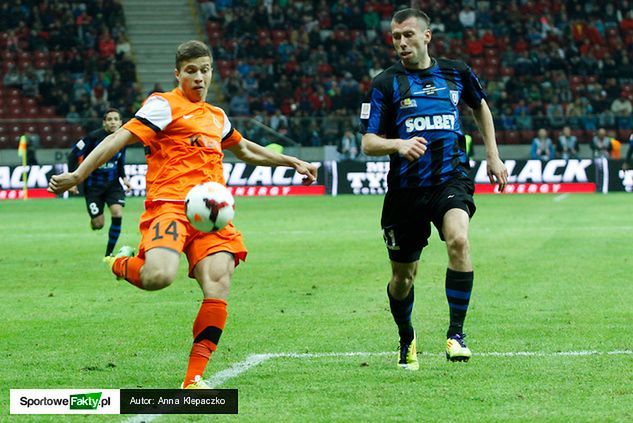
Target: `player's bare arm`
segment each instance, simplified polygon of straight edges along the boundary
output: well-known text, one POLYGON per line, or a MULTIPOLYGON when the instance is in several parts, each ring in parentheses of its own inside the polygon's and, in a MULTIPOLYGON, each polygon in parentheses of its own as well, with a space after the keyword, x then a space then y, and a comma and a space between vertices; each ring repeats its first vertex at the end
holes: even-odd
POLYGON ((108 136, 92 151, 75 171, 53 176, 49 183, 48 191, 56 194, 60 194, 83 182, 93 171, 113 157, 117 152, 127 145, 138 142, 138 138, 127 129, 121 128, 108 136))
POLYGON ((486 150, 487 172, 489 179, 492 184, 497 183, 501 192, 503 192, 507 183, 508 174, 505 166, 500 159, 495 136, 495 132, 492 114, 485 100, 482 100, 479 108, 473 109, 473 115, 482 136, 486 150))
POLYGON ((416 136, 409 139, 388 139, 379 135, 367 133, 362 136, 362 149, 365 154, 369 156, 381 156, 395 153, 399 154, 409 161, 413 161, 425 154, 427 147, 427 141, 425 138, 416 136))
POLYGON ((312 164, 291 156, 280 154, 259 145, 249 140, 243 138, 239 143, 227 149, 234 153, 237 158, 247 163, 255 165, 274 166, 285 166, 294 168, 300 174, 304 175, 303 184, 308 185, 312 184, 317 179, 317 167, 312 164))

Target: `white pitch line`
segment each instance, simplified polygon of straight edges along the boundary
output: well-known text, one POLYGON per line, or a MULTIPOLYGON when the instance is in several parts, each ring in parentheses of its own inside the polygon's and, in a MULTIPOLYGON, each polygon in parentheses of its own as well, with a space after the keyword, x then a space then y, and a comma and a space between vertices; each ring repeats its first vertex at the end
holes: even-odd
POLYGON ((566 194, 557 195, 559 196, 554 197, 553 201, 558 202, 562 201, 568 198, 571 195, 568 193, 564 193, 566 194))
MULTIPOLYGON (((272 359, 281 358, 306 359, 313 358, 342 357, 373 356, 381 356, 396 355, 395 351, 388 352, 341 352, 319 353, 278 353, 256 354, 248 356, 245 360, 234 364, 230 367, 215 374, 205 381, 211 388, 217 388, 226 382, 234 378, 256 366, 272 359)), ((583 350, 579 351, 560 351, 556 352, 532 351, 504 352, 477 352, 474 357, 542 357, 571 356, 620 355, 633 355, 633 350, 617 350, 606 352, 591 350, 583 350)), ((136 415, 124 420, 123 423, 148 423, 162 416, 162 414, 150 414, 148 415, 136 415)), ((436 357, 434 356, 443 357, 445 353, 418 352, 418 355, 436 357)))

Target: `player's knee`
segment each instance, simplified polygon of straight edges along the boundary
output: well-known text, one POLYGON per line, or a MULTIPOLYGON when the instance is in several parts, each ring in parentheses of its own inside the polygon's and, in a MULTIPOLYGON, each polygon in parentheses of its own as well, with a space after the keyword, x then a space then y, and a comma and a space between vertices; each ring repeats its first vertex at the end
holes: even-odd
POLYGON ((454 256, 462 256, 469 253, 469 243, 467 235, 456 235, 447 240, 447 246, 449 255, 454 256))
POLYGON ((415 269, 412 269, 404 271, 392 271, 392 283, 397 286, 406 287, 410 287, 413 283, 415 279, 416 273, 415 269))
POLYGON ((148 290, 159 290, 171 285, 171 284, 175 278, 175 273, 167 271, 163 269, 152 268, 148 269, 143 268, 142 279, 143 287, 148 290))
POLYGON ((92 220, 91 225, 92 230, 100 230, 103 228, 104 224, 102 221, 93 221, 92 220))

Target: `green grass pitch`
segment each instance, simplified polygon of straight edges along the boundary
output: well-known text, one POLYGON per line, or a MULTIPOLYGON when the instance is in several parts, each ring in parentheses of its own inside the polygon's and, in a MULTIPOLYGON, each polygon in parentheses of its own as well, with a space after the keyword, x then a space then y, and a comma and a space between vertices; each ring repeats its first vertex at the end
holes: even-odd
MULTIPOLYGON (((239 389, 239 415, 212 417, 220 421, 270 422, 437 421, 633 421, 632 264, 633 194, 619 194, 477 196, 478 211, 471 225, 471 247, 475 269, 475 285, 465 332, 474 355, 469 363, 447 363, 443 355, 448 312, 444 295, 445 247, 435 232, 422 256, 413 318, 418 334, 421 367, 419 372, 403 372, 395 367, 397 336, 384 293, 390 270, 378 224, 383 197, 237 198, 236 222, 250 250, 248 260, 235 271, 226 330, 204 376, 210 379, 223 370, 229 375, 220 387, 239 389), (256 354, 274 354, 243 373, 231 372, 232 366, 256 354), (363 351, 373 355, 342 355, 363 351)), ((172 388, 180 386, 191 342, 191 328, 201 296, 196 283, 186 277, 184 255, 180 275, 171 287, 157 292, 145 292, 115 280, 100 261, 107 238, 107 231, 91 232, 83 200, 0 201, 0 387, 0 421, 126 421, 130 416, 9 416, 9 388, 172 388)), ((121 242, 137 246, 141 199, 133 199, 125 209, 121 242)), ((159 416, 158 422, 207 421, 210 416, 159 416)))

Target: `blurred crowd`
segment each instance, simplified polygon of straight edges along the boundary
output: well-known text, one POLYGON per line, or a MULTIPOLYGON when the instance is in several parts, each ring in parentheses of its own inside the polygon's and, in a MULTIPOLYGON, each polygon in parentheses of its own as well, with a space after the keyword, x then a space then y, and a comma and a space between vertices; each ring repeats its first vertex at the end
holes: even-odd
MULTIPOLYGON (((359 136, 356 131, 358 108, 374 77, 396 61, 389 32, 389 21, 396 8, 414 5, 426 11, 431 16, 433 36, 431 55, 465 60, 481 78, 495 117, 499 143, 531 143, 540 128, 547 128, 556 140, 567 126, 580 143, 589 143, 599 127, 613 132, 615 138, 628 138, 633 122, 633 4, 626 0, 583 1, 531 0, 488 1, 484 0, 435 1, 319 0, 197 0, 215 60, 214 66, 223 97, 212 101, 220 102, 232 118, 251 117, 240 129, 255 139, 270 137, 265 125, 281 135, 270 140, 307 145, 336 145, 345 156, 353 157, 359 154, 359 136)), ((109 107, 116 107, 129 117, 144 99, 137 82, 131 47, 125 35, 125 21, 121 0, 7 0, 0 3, 0 47, 3 73, 1 90, 18 89, 25 97, 73 123, 100 116, 109 107)), ((0 104, 1 117, 8 117, 25 104, 0 104)), ((466 131, 475 130, 466 117, 466 131)))
MULTIPOLYGON (((25 97, 38 99, 38 104, 44 108, 53 108, 55 115, 66 117, 69 123, 76 123, 87 118, 100 118, 109 107, 116 107, 129 115, 139 104, 140 99, 134 62, 131 55, 131 46, 125 35, 125 22, 123 9, 119 0, 95 0, 73 1, 51 0, 7 0, 0 3, 0 51, 2 51, 3 89, 19 88, 25 97)), ((17 103, 18 110, 25 105, 17 103)))
MULTIPOLYGON (((472 67, 486 87, 502 142, 531 142, 538 128, 547 127, 559 131, 568 124, 576 135, 588 136, 600 127, 623 132, 633 128, 633 5, 627 0, 586 1, 582 0, 460 1, 435 0, 414 2, 432 18, 433 40, 431 46, 432 55, 464 60, 472 67)), ((337 0, 294 1, 198 0, 205 21, 231 116, 254 115, 264 122, 270 122, 273 116, 290 118, 325 117, 306 131, 304 125, 286 129, 303 144, 342 142, 345 131, 353 129, 354 120, 341 117, 358 115, 358 105, 372 78, 396 60, 389 35, 389 21, 395 9, 401 6, 410 6, 412 2, 393 2, 337 0)))

